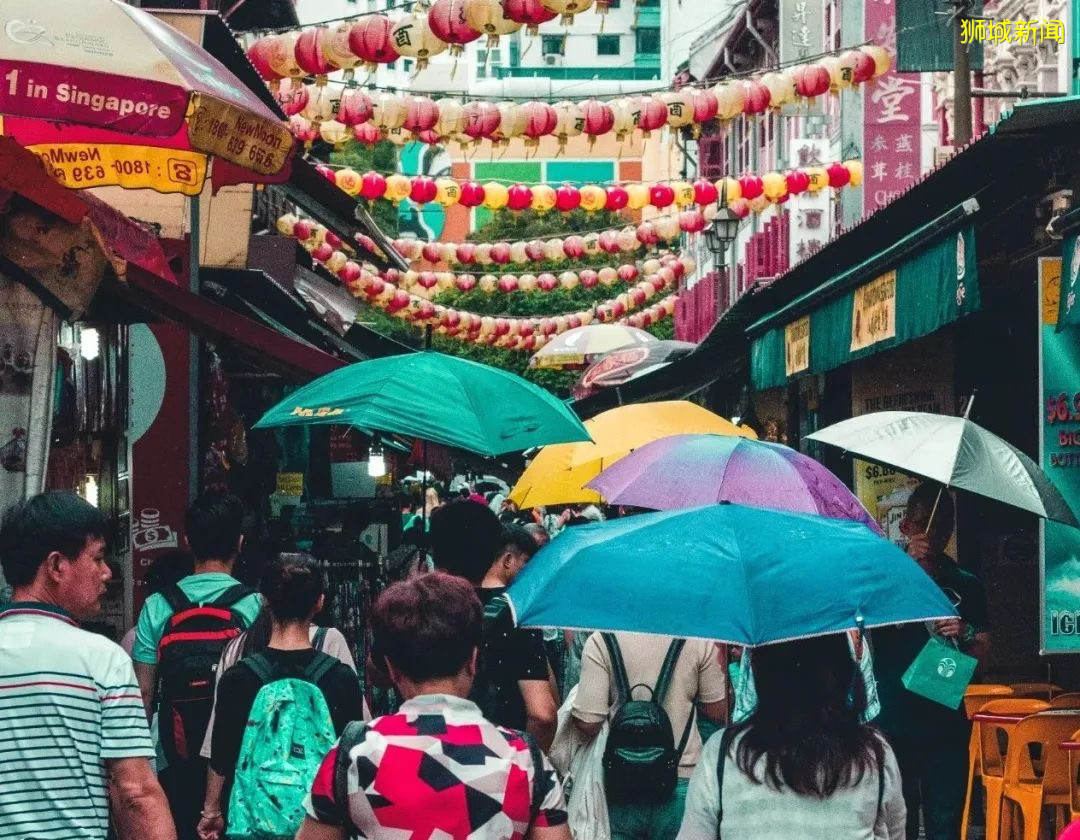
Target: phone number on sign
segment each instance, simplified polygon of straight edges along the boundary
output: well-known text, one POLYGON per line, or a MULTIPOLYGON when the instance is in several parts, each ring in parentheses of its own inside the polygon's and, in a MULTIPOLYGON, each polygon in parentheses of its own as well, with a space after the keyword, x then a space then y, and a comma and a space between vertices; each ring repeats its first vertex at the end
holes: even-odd
POLYGON ((1048 424, 1068 422, 1080 422, 1080 391, 1070 395, 1065 392, 1061 392, 1056 395, 1048 395, 1046 406, 1046 420, 1048 424))
POLYGON ((42 145, 30 147, 39 157, 52 177, 67 186, 74 189, 116 185, 128 188, 149 188, 161 192, 178 192, 193 195, 201 191, 206 172, 205 158, 198 154, 175 149, 109 146, 42 145))

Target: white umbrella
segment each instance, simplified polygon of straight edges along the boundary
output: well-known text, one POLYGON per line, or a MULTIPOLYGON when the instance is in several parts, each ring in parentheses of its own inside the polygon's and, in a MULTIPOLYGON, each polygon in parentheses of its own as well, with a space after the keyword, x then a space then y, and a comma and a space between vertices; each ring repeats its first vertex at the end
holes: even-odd
POLYGON ((1058 490, 1035 462, 1006 441, 966 418, 919 412, 887 411, 863 415, 837 423, 809 435, 811 439, 836 446, 856 455, 959 489, 963 489, 1074 527, 1080 527, 1076 516, 1058 490))

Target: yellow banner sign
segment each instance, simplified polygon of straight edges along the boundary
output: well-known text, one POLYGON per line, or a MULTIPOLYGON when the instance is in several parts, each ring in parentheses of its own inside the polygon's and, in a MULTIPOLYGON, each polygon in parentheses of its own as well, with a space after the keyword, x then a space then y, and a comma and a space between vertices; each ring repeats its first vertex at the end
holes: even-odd
POLYGON ((107 186, 119 186, 130 189, 151 189, 160 193, 181 193, 191 196, 198 195, 202 190, 206 175, 207 159, 204 154, 178 149, 133 145, 78 143, 49 143, 27 146, 29 150, 37 154, 51 176, 68 188, 79 189, 107 186))
POLYGON ((303 493, 304 475, 302 472, 282 472, 276 474, 276 490, 279 495, 300 497, 303 493))
POLYGON ((854 290, 850 350, 855 351, 864 349, 884 340, 896 337, 896 271, 891 271, 854 290))
POLYGON ((810 333, 810 317, 806 316, 785 326, 785 373, 789 377, 807 369, 809 365, 810 333))
POLYGON ((188 124, 188 136, 192 147, 216 156, 262 175, 273 175, 281 171, 295 142, 287 126, 258 117, 226 103, 204 95, 197 98, 195 107, 188 124))

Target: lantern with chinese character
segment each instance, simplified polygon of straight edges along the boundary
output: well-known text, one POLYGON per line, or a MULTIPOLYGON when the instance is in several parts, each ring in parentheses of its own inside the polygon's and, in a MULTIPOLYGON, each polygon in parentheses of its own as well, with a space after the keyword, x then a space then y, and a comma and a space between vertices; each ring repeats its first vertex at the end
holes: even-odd
POLYGON ((690 124, 693 120, 694 104, 690 90, 682 90, 670 91, 660 95, 660 99, 665 105, 667 112, 666 123, 673 128, 680 128, 690 124))
POLYGON ((407 176, 395 173, 386 178, 386 190, 383 197, 391 201, 396 204, 410 196, 412 186, 410 180, 407 176))
POLYGON ((588 137, 590 150, 595 142, 596 137, 609 133, 614 126, 615 116, 613 110, 608 104, 595 99, 591 99, 581 104, 581 110, 584 120, 584 130, 588 137))
POLYGON ((492 102, 477 100, 466 104, 463 109, 463 133, 478 144, 482 139, 491 138, 498 129, 502 118, 499 108, 492 102))
POLYGON ((337 118, 340 122, 349 127, 357 126, 368 121, 373 116, 373 104, 369 96, 363 91, 357 88, 351 88, 343 91, 339 101, 337 118))
POLYGON ((541 0, 541 4, 549 11, 561 15, 560 23, 564 26, 568 26, 573 23, 575 15, 585 11, 592 7, 594 0, 541 0))
POLYGON ((613 114, 613 123, 612 130, 615 134, 616 140, 620 143, 624 142, 626 138, 635 128, 635 106, 633 101, 627 98, 620 98, 611 103, 613 114))
POLYGON ((888 50, 882 46, 870 44, 858 48, 859 50, 868 55, 873 59, 875 65, 873 76, 875 78, 885 75, 890 69, 892 65, 892 59, 888 50))
POLYGON ((397 146, 401 147, 413 141, 414 137, 411 132, 402 127, 397 127, 386 130, 382 138, 397 146))
POLYGON ((770 93, 770 107, 775 110, 779 110, 783 106, 794 101, 795 97, 795 85, 794 80, 788 72, 768 72, 761 77, 760 82, 770 93))
POLYGON ((862 162, 858 160, 848 160, 843 163, 843 166, 848 169, 849 175, 849 182, 852 187, 857 187, 863 184, 864 171, 862 162))
POLYGON ((329 120, 319 124, 319 132, 322 140, 337 149, 341 148, 350 135, 348 128, 343 124, 336 120, 329 120))
POLYGON ((695 194, 693 186, 687 182, 683 181, 676 181, 669 184, 673 192, 673 203, 678 207, 685 207, 694 203, 695 199, 695 194))
POLYGON ((767 172, 761 179, 762 189, 762 193, 767 200, 775 203, 781 198, 787 195, 787 182, 784 176, 778 172, 767 172))
POLYGON ((325 86, 327 79, 327 74, 337 69, 326 57, 323 47, 324 40, 328 37, 328 30, 324 27, 313 27, 302 32, 298 38, 294 48, 296 61, 305 74, 315 77, 316 86, 325 86))
POLYGON ((765 112, 770 105, 770 96, 769 89, 755 79, 750 79, 740 83, 743 90, 743 113, 747 115, 757 115, 765 112))
POLYGON ((466 18, 470 26, 488 36, 487 45, 488 50, 498 47, 500 36, 512 34, 521 28, 522 23, 507 15, 500 0, 466 0, 465 10, 466 18))
POLYGON ((559 101, 553 106, 557 116, 556 126, 553 133, 557 136, 561 153, 567 142, 568 138, 580 135, 584 127, 584 117, 580 106, 576 103, 569 101, 559 101))
POLYGON ((282 74, 278 73, 271 64, 271 56, 273 37, 265 37, 257 40, 247 49, 246 55, 262 79, 270 83, 271 90, 275 90, 278 82, 283 78, 282 74))
POLYGON ((713 87, 711 92, 718 102, 717 118, 723 120, 731 120, 743 113, 745 100, 745 90, 739 82, 723 82, 713 87))
POLYGON ((533 196, 533 192, 528 186, 519 183, 511 186, 508 190, 508 201, 507 206, 514 211, 521 211, 527 209, 531 206, 533 196))
POLYGON ((469 24, 466 15, 466 0, 436 0, 428 13, 428 22, 434 35, 449 45, 449 54, 456 59, 462 54, 464 45, 476 40, 481 36, 481 32, 469 24))
POLYGON ((580 204, 581 208, 590 213, 605 209, 607 196, 603 188, 591 184, 580 187, 581 202, 580 204))
POLYGON ((538 145, 540 137, 547 136, 555 131, 558 120, 558 116, 554 108, 546 103, 535 101, 529 101, 522 106, 525 116, 525 122, 524 133, 527 138, 524 145, 534 147, 538 145))
POLYGON ((326 86, 319 87, 309 85, 307 89, 307 101, 302 113, 304 117, 316 124, 333 118, 336 108, 338 91, 332 90, 326 86))
POLYGON ((527 35, 534 37, 538 34, 540 25, 557 17, 558 12, 550 10, 544 7, 540 0, 503 0, 503 6, 504 14, 509 18, 525 26, 527 35))
POLYGON ((371 146, 379 142, 381 135, 380 130, 370 122, 366 122, 353 127, 353 136, 356 141, 365 145, 371 146))
POLYGON ((289 126, 291 132, 295 138, 303 143, 308 147, 320 136, 317 128, 312 126, 311 121, 299 114, 290 117, 289 126))
POLYGON ((425 96, 409 95, 405 100, 405 106, 406 112, 402 127, 415 135, 433 128, 439 117, 438 108, 433 100, 425 96))
POLYGON ((541 213, 549 211, 555 207, 557 198, 555 189, 546 184, 537 184, 532 189, 532 198, 530 206, 532 210, 541 213))
POLYGON ((380 14, 364 16, 350 28, 348 37, 350 49, 357 58, 364 63, 369 72, 373 72, 379 64, 392 64, 399 56, 392 37, 393 23, 387 16, 380 14))
POLYGON ((873 78, 876 68, 875 60, 870 54, 860 49, 846 51, 841 57, 842 64, 852 66, 852 78, 853 84, 861 84, 873 78))
POLYGON ((461 104, 458 100, 450 98, 441 98, 435 101, 437 112, 437 119, 432 129, 438 136, 443 141, 452 136, 462 132, 463 124, 463 109, 461 104))
POLYGON ((499 102, 496 106, 500 113, 500 121, 498 129, 490 138, 495 145, 509 145, 510 140, 522 136, 526 130, 527 118, 524 107, 514 102, 499 102))
POLYGON ((279 81, 274 94, 275 99, 286 115, 291 116, 302 113, 308 104, 309 94, 307 86, 296 80, 290 78, 286 78, 279 81))
POLYGON ((827 186, 829 182, 828 172, 822 167, 811 167, 803 170, 809 179, 807 187, 809 192, 814 193, 827 186))
POLYGON ((311 234, 311 227, 309 222, 304 229, 304 235, 300 235, 299 227, 301 220, 294 214, 288 213, 279 217, 276 222, 276 228, 282 235, 289 236, 295 236, 298 240, 303 241, 309 238, 311 234))
POLYGON ((643 137, 647 138, 651 136, 651 132, 662 127, 667 123, 668 113, 666 104, 658 98, 646 95, 638 98, 634 103, 635 124, 642 132, 643 137))
POLYGON ((428 16, 423 10, 418 10, 398 21, 394 26, 391 33, 394 48, 402 55, 416 59, 416 68, 418 72, 427 68, 429 58, 446 50, 448 45, 433 33, 428 22, 428 16))
POLYGON ((281 78, 301 78, 305 75, 296 60, 295 47, 299 37, 299 33, 294 32, 271 36, 270 41, 266 49, 266 57, 272 71, 281 78))
POLYGON ((496 181, 489 181, 483 185, 484 195, 483 207, 493 211, 501 209, 508 203, 508 190, 506 186, 496 181))

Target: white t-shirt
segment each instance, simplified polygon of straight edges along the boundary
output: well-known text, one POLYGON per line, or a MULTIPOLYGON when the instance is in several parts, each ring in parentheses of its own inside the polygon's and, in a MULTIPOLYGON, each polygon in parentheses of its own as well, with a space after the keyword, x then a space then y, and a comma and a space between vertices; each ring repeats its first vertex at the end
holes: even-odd
POLYGON ((683 821, 677 840, 715 840, 719 835, 726 840, 773 840, 777 838, 798 838, 802 840, 904 840, 906 831, 906 811, 898 766, 892 750, 884 740, 884 782, 880 812, 878 808, 879 776, 877 770, 865 773, 858 784, 838 791, 824 799, 803 796, 787 791, 777 791, 765 784, 757 784, 740 771, 735 757, 739 736, 731 745, 724 771, 722 835, 718 834, 717 822, 719 805, 718 763, 722 733, 721 729, 707 741, 702 751, 701 759, 690 780, 683 821))

